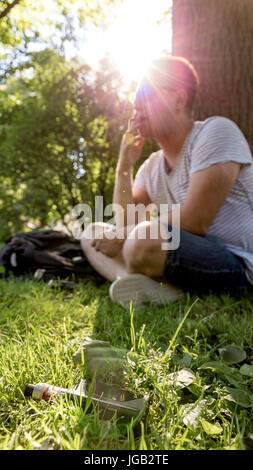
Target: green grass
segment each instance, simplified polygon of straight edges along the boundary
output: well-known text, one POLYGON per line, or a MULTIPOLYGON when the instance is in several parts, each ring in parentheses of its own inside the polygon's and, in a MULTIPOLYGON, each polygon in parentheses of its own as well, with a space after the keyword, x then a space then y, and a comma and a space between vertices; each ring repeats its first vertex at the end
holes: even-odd
POLYGON ((253 390, 252 368, 241 369, 244 364, 253 365, 253 293, 240 297, 220 296, 190 297, 159 307, 148 305, 143 311, 125 310, 111 301, 108 294, 109 283, 99 288, 91 284, 85 285, 77 284, 73 292, 49 288, 46 284, 29 281, 0 280, 0 353, 1 363, 0 386, 0 449, 88 449, 167 450, 253 449, 252 404, 253 390), (38 402, 24 397, 24 389, 28 383, 44 382, 69 388, 85 377, 85 368, 81 369, 74 366, 73 357, 82 339, 87 335, 93 338, 109 341, 111 345, 136 350, 136 360, 128 363, 127 386, 138 395, 149 394, 149 404, 147 413, 136 432, 131 423, 127 427, 118 426, 116 420, 102 421, 95 409, 88 412, 71 402, 60 400, 49 403, 44 401, 38 402), (246 352, 246 359, 237 364, 226 364, 221 357, 220 350, 227 345, 237 345, 246 352), (196 378, 191 383, 181 388, 167 376, 185 367, 190 368, 196 378))

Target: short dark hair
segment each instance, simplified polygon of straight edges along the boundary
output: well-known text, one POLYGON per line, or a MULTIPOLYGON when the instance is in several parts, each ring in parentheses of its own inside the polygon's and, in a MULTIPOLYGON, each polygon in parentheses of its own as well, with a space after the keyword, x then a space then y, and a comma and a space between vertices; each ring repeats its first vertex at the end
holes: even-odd
POLYGON ((166 55, 153 61, 145 76, 145 77, 151 85, 156 87, 182 88, 187 92, 187 100, 186 107, 188 111, 192 112, 199 84, 199 78, 195 68, 186 58, 170 55, 166 55))

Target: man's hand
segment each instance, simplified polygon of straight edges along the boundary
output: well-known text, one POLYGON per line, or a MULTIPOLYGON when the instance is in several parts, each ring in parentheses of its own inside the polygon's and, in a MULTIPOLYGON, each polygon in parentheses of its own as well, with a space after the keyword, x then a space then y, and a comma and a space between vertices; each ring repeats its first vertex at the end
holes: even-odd
POLYGON ((129 126, 126 132, 123 136, 121 143, 120 151, 119 156, 118 169, 121 171, 127 171, 132 168, 139 158, 140 158, 145 138, 140 135, 134 136, 135 131, 138 129, 138 121, 133 117, 130 121, 129 126))
POLYGON ((122 139, 116 173, 113 196, 113 203, 121 206, 123 210, 124 218, 123 222, 121 217, 117 216, 117 210, 114 215, 116 224, 118 228, 121 228, 128 224, 127 217, 127 209, 129 204, 133 204, 133 167, 137 160, 140 158, 144 141, 144 138, 140 136, 134 136, 134 132, 138 129, 138 123, 136 119, 132 118, 127 131, 122 139))
POLYGON ((116 257, 121 251, 125 240, 116 238, 110 239, 106 237, 106 233, 112 232, 109 229, 108 231, 104 231, 103 235, 103 239, 99 238, 100 239, 93 239, 91 243, 91 246, 95 248, 95 250, 100 252, 105 255, 109 257, 116 257))

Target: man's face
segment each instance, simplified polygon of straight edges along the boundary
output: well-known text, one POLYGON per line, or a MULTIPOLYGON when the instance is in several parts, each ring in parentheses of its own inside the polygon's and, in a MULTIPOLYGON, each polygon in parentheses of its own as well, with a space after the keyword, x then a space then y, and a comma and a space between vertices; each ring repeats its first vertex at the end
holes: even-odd
POLYGON ((134 106, 136 113, 136 120, 140 134, 144 137, 149 138, 153 138, 159 141, 159 138, 170 135, 171 130, 174 129, 175 121, 176 117, 175 112, 175 91, 177 90, 167 87, 155 87, 143 82, 137 91, 134 106))

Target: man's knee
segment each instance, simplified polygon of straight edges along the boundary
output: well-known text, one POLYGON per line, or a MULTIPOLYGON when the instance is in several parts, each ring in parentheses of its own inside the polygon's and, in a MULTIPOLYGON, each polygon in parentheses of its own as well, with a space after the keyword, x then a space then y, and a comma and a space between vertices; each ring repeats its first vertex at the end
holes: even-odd
POLYGON ((126 268, 129 273, 133 272, 137 272, 135 270, 139 268, 143 263, 143 250, 139 240, 137 240, 127 239, 124 244, 123 247, 123 252, 122 252, 126 267, 126 268))
POLYGON ((161 250, 161 240, 159 235, 154 236, 150 222, 144 222, 139 224, 132 230, 124 244, 123 251, 123 255, 125 262, 127 271, 130 273, 140 273, 151 277, 162 276, 164 269, 166 256, 164 251, 161 250))
POLYGON ((157 253, 157 244, 152 240, 131 239, 127 239, 123 247, 123 257, 125 262, 126 268, 128 273, 138 273, 146 275, 150 277, 157 276, 161 275, 161 270, 159 264, 155 261, 157 253))

